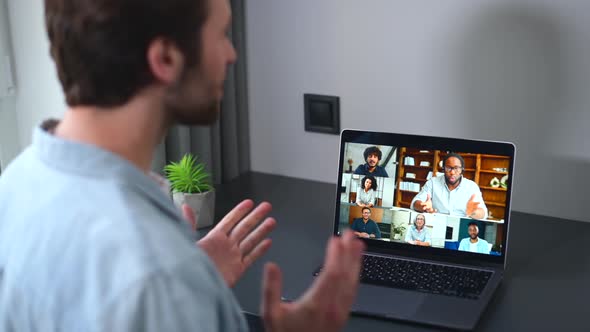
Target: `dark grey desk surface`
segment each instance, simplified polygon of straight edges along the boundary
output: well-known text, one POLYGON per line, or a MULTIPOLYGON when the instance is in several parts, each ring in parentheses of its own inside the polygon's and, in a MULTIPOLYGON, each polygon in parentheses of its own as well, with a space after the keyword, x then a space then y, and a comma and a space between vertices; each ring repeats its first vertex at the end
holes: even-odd
MULTIPOLYGON (((522 213, 513 212, 510 229, 508 265, 504 281, 478 325, 476 331, 590 331, 590 223, 576 222, 522 213)), ((232 182, 218 187, 216 213, 218 220, 236 204, 245 198, 251 198, 258 202, 266 200, 273 204, 272 216, 278 220, 278 228, 272 233, 273 245, 269 252, 248 271, 235 287, 235 293, 244 310, 258 313, 263 264, 267 261, 278 262, 283 272, 285 285, 300 285, 323 259, 325 242, 332 233, 335 185, 284 177, 250 172, 232 182)), ((393 321, 381 320, 353 315, 344 331, 435 331, 440 329, 393 321)))

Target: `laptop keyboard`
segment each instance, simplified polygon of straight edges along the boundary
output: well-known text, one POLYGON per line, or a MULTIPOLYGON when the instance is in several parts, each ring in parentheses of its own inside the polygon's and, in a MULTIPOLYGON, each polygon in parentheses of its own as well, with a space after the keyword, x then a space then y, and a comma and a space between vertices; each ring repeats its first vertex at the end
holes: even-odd
MULTIPOLYGON (((416 291, 472 299, 478 299, 492 275, 491 271, 477 270, 443 265, 412 261, 387 257, 364 255, 360 282, 382 286, 416 291)), ((319 274, 318 270, 315 275, 319 274)))

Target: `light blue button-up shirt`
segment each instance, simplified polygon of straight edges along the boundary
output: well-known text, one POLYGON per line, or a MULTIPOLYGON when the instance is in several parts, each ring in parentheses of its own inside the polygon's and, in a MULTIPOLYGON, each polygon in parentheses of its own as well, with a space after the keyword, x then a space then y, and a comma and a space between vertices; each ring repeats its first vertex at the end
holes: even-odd
POLYGON ((487 218, 487 209, 480 190, 475 182, 463 177, 460 183, 455 189, 451 191, 446 184, 444 176, 436 176, 427 181, 418 194, 414 198, 411 203, 411 208, 414 209, 414 203, 418 200, 424 202, 427 198, 427 194, 430 194, 432 201, 432 205, 434 209, 438 210, 438 213, 448 214, 454 216, 465 217, 467 204, 472 195, 476 195, 475 200, 480 203, 480 207, 484 209, 485 215, 483 219, 487 218))
POLYGON ((405 241, 408 242, 416 241, 417 240, 423 242, 427 242, 431 244, 432 244, 431 237, 429 233, 428 232, 426 225, 424 225, 422 229, 418 230, 415 225, 411 225, 409 229, 406 234, 405 241))
POLYGON ((491 250, 490 251, 490 246, 488 242, 485 240, 480 238, 479 237, 477 242, 472 246, 472 243, 470 242, 470 238, 466 238, 462 239, 458 248, 459 251, 466 251, 485 254, 489 254, 491 250))
POLYGON ((245 331, 247 327, 234 296, 206 254, 195 246, 187 226, 169 198, 150 177, 122 158, 94 146, 67 141, 53 136, 39 128, 34 132, 33 143, 0 175, 0 331, 245 331))

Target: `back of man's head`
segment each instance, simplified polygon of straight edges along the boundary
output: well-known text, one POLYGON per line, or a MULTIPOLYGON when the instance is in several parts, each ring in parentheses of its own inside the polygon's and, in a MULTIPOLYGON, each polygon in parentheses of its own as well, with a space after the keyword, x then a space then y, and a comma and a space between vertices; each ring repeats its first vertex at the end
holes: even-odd
POLYGON ((153 82, 154 78, 148 64, 146 53, 149 45, 155 38, 162 37, 175 44, 184 54, 187 68, 199 63, 201 39, 201 29, 207 17, 208 7, 206 0, 45 0, 45 10, 46 26, 50 43, 50 53, 56 64, 58 75, 69 106, 88 105, 103 107, 121 106, 140 90, 153 82))

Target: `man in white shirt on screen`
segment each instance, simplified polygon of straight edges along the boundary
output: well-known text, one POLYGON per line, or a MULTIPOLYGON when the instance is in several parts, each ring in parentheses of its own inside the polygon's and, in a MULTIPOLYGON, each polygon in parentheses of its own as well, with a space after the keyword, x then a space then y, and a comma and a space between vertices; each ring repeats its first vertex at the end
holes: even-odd
POLYGON ((485 240, 478 237, 479 233, 479 228, 476 222, 471 222, 468 226, 469 237, 461 240, 458 250, 461 251, 466 251, 475 253, 488 254, 490 253, 490 244, 485 240))
POLYGON ((473 181, 463 177, 464 167, 464 160, 458 153, 450 153, 443 159, 444 171, 444 176, 433 177, 425 183, 421 190, 414 198, 411 203, 411 207, 418 212, 434 213, 436 212, 455 216, 466 217, 477 219, 485 219, 488 215, 488 211, 483 199, 481 192, 477 184, 473 181))

